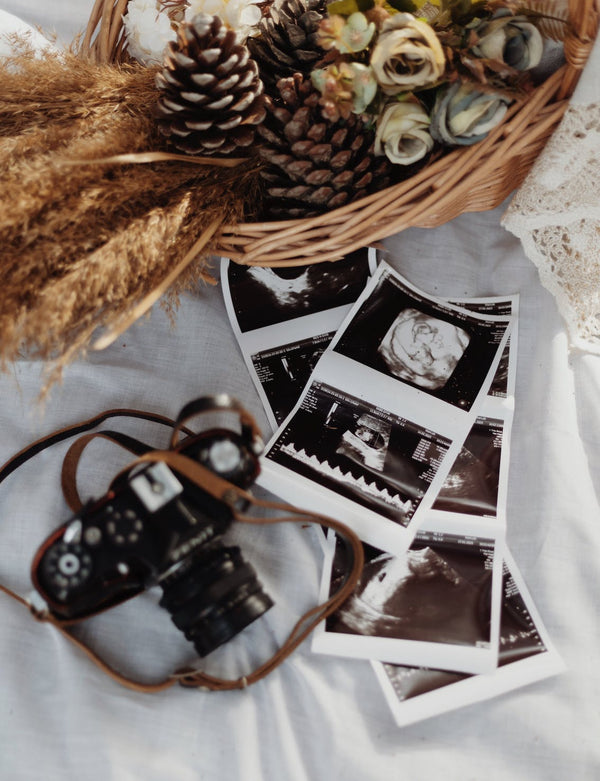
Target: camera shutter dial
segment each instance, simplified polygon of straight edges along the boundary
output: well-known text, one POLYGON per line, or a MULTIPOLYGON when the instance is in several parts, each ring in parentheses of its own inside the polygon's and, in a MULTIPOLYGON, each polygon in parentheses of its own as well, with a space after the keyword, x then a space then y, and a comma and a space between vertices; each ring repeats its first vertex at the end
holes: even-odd
POLYGON ((52 546, 43 558, 42 571, 49 588, 57 599, 66 600, 70 592, 85 583, 90 576, 92 569, 92 559, 85 549, 79 544, 71 544, 61 541, 52 546))

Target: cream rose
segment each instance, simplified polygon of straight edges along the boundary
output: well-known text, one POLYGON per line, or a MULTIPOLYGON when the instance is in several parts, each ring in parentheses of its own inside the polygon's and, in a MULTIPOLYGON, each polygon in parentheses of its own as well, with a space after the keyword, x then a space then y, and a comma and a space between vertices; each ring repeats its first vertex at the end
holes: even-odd
POLYGON ((385 21, 371 55, 371 64, 375 77, 384 93, 393 95, 419 87, 424 87, 435 83, 443 73, 445 68, 445 57, 439 40, 430 25, 407 13, 397 13, 385 21))
POLYGON ((392 163, 403 165, 409 165, 420 160, 432 149, 434 142, 429 132, 430 119, 427 113, 420 104, 412 101, 389 103, 381 113, 378 119, 374 149, 375 155, 381 155, 385 154, 392 163))

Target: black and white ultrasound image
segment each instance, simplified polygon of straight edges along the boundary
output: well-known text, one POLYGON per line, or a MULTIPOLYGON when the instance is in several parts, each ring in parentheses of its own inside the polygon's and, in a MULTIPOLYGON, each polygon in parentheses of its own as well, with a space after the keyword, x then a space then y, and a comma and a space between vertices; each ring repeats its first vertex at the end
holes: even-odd
POLYGON ((268 458, 402 525, 408 524, 437 471, 449 447, 449 440, 409 422, 366 404, 359 400, 321 383, 313 383, 305 395, 301 405, 267 454, 268 458))
POLYGON ((471 429, 458 456, 444 482, 433 505, 436 510, 482 516, 496 516, 500 473, 503 428, 504 422, 496 418, 478 417, 471 429))
POLYGON ((335 334, 331 333, 279 347, 275 349, 256 354, 251 357, 255 371, 268 400, 277 424, 281 424, 296 404, 319 358, 335 334))
MULTIPOLYGON (((468 541, 456 535, 424 535, 418 536, 406 554, 399 557, 364 544, 365 563, 359 583, 350 598, 327 621, 326 630, 332 632, 438 643, 483 647, 490 642, 491 574, 493 547, 491 541, 468 541)), ((343 575, 345 551, 341 542, 337 540, 331 581, 332 593, 343 575)))
MULTIPOLYGON (((489 390, 489 395, 502 398, 506 398, 508 394, 509 360, 510 354, 510 336, 507 341, 489 390)), ((492 301, 485 302, 462 301, 456 302, 462 307, 472 311, 484 314, 510 316, 512 312, 512 303, 508 301, 492 301)))
POLYGON ((489 390, 489 395, 501 398, 506 398, 508 394, 509 361, 510 353, 510 336, 507 341, 501 357, 496 371, 489 390))
MULTIPOLYGON (((506 665, 546 652, 546 647, 543 642, 522 596, 511 574, 505 564, 503 585, 504 595, 500 617, 499 668, 506 665)), ((472 676, 468 674, 433 669, 390 664, 384 664, 384 669, 390 680, 399 701, 406 700, 449 685, 472 676)))
POLYGON ((228 278, 232 302, 240 330, 245 332, 355 302, 364 288, 369 277, 368 248, 362 248, 337 261, 277 268, 273 267, 249 266, 229 263, 228 278))
POLYGON ((482 321, 441 308, 403 288, 395 279, 383 275, 368 298, 362 305, 336 344, 334 350, 389 376, 401 379, 416 388, 465 410, 471 409, 487 376, 505 329, 505 324, 482 321))

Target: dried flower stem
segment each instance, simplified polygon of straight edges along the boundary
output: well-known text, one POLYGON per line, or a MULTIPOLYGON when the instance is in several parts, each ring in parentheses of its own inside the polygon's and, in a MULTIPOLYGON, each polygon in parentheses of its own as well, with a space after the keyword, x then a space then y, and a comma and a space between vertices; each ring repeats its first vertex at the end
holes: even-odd
MULTIPOLYGON (((164 143, 151 120, 151 107, 155 101, 154 70, 138 66, 101 66, 81 60, 71 53, 37 60, 25 53, 0 69, 4 87, 0 98, 0 268, 3 284, 0 290, 1 361, 14 360, 24 349, 29 355, 65 362, 86 345, 99 326, 109 329, 155 291, 173 281, 173 272, 215 220, 235 223, 254 199, 257 165, 251 161, 229 168, 216 165, 196 165, 164 154, 164 143), (132 164, 123 162, 130 159, 149 162, 132 164)), ((190 263, 172 289, 173 295, 207 277, 205 263, 214 242, 209 242, 199 258, 190 263)))

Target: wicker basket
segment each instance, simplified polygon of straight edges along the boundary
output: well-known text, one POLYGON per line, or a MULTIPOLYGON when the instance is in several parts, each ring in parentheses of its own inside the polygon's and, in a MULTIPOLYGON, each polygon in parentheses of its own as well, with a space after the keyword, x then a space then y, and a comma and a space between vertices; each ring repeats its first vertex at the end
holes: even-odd
MULTIPOLYGON (((594 42, 598 24, 597 0, 568 0, 568 25, 564 40, 565 64, 534 91, 526 101, 512 106, 502 124, 478 144, 453 150, 426 166, 410 179, 335 210, 312 218, 254 223, 240 223, 222 228, 218 238, 216 251, 240 263, 277 266, 305 264, 337 259, 354 250, 374 243, 410 227, 437 227, 465 212, 484 211, 495 208, 522 182, 534 161, 561 118, 594 42)), ((101 62, 119 61, 126 57, 122 20, 129 0, 96 0, 82 45, 83 52, 101 62)))

